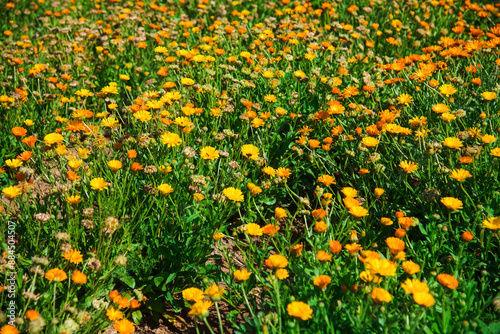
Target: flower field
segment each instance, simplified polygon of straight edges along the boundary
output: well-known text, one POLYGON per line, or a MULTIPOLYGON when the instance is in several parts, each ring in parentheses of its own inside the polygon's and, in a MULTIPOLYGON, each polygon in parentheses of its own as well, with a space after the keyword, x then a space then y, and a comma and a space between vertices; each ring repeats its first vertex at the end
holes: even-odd
POLYGON ((0 334, 35 333, 152 333, 159 328, 171 333, 500 333, 500 32, 500 3, 477 0, 332 1, 110 0, 8 0, 0 5, 0 334))

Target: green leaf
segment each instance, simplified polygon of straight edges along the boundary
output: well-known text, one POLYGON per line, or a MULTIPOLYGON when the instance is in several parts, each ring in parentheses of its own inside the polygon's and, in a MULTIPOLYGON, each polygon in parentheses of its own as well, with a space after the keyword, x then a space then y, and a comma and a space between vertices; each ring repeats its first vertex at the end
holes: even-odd
POLYGON ((136 284, 135 279, 129 276, 119 277, 120 280, 131 288, 134 289, 136 284))
POLYGON ((141 311, 137 310, 132 313, 132 317, 133 321, 136 325, 140 325, 142 320, 142 315, 141 311))

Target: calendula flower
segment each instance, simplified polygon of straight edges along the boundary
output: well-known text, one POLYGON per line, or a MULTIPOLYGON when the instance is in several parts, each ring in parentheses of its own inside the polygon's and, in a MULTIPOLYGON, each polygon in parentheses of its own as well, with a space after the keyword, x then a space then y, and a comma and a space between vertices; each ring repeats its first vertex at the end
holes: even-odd
POLYGON ((117 171, 122 168, 122 163, 120 161, 116 160, 112 160, 108 162, 108 167, 113 171, 117 171))
POLYGON ((78 264, 82 262, 83 260, 83 258, 81 252, 73 249, 70 249, 70 250, 64 253, 63 254, 62 256, 71 263, 78 264))
POLYGON ((375 147, 379 144, 379 140, 373 137, 364 137, 362 140, 362 144, 366 147, 372 148, 370 147, 375 147))
POLYGON ((459 169, 457 170, 453 170, 450 175, 450 177, 459 182, 462 182, 466 179, 473 176, 472 175, 468 170, 463 169, 459 169))
POLYGON ((417 264, 411 261, 404 261, 402 264, 403 270, 404 270, 406 274, 411 275, 415 274, 419 272, 420 272, 420 266, 417 264))
POLYGON ((161 192, 162 195, 167 195, 173 192, 175 190, 168 184, 162 184, 158 186, 157 185, 157 189, 161 192))
POLYGON ((176 133, 166 132, 160 138, 163 144, 167 145, 169 148, 178 146, 182 143, 182 139, 176 133))
POLYGON ((205 146, 207 147, 202 148, 200 152, 200 157, 205 160, 212 160, 212 161, 218 158, 219 158, 219 151, 214 148, 209 146, 205 146))
POLYGON ((500 228, 500 217, 490 217, 482 222, 483 226, 483 228, 485 228, 493 230, 499 230, 500 228))
POLYGON ((20 167, 23 163, 23 161, 19 159, 9 159, 5 161, 5 163, 8 167, 12 169, 20 167))
POLYGON ((257 224, 253 223, 250 223, 246 225, 246 229, 245 232, 250 235, 255 236, 262 236, 263 234, 262 228, 257 224))
POLYGON ((0 328, 0 334, 19 334, 20 332, 15 326, 8 324, 6 324, 0 328))
POLYGON ((240 202, 244 200, 244 196, 241 190, 237 189, 233 187, 230 187, 223 190, 223 194, 230 200, 233 201, 240 202))
POLYGON ((484 92, 481 94, 485 100, 489 101, 493 100, 497 98, 497 94, 493 92, 484 92))
POLYGON ((458 280, 455 277, 448 274, 443 273, 436 276, 439 283, 445 287, 446 287, 453 290, 457 288, 459 284, 458 280))
POLYGON ((39 316, 39 312, 35 310, 27 310, 25 315, 28 320, 31 321, 37 320, 39 316))
POLYGON ((418 292, 413 294, 413 298, 416 303, 421 306, 428 307, 430 307, 434 305, 435 303, 435 298, 429 293, 422 292, 418 292))
POLYGON ((418 164, 414 162, 408 162, 407 160, 403 160, 399 165, 403 170, 405 172, 408 174, 412 173, 418 169, 418 164))
MULTIPOLYGON (((274 177, 276 172, 275 169, 269 166, 267 166, 262 169, 262 171, 263 173, 270 176, 270 177, 274 177)), ((500 149, 499 150, 500 152, 500 149)))
POLYGON ((321 175, 317 180, 321 183, 328 187, 332 184, 336 184, 335 179, 333 176, 327 175, 321 175))
POLYGON ((245 281, 249 279, 252 273, 247 271, 248 270, 245 269, 241 270, 236 270, 233 274, 234 278, 238 281, 245 281))
POLYGON ((288 217, 286 210, 282 208, 278 207, 276 207, 275 210, 275 218, 279 220, 279 219, 288 217))
POLYGON ((429 288, 427 284, 417 279, 406 279, 404 283, 401 284, 401 288, 408 294, 421 293, 427 293, 429 292, 429 288))
POLYGON ((456 93, 457 91, 454 87, 453 85, 449 84, 445 84, 439 87, 439 89, 440 92, 447 97, 448 97, 456 93))
POLYGON ((311 319, 313 310, 312 309, 308 304, 300 301, 293 301, 287 305, 287 313, 291 316, 298 319, 305 320, 311 319))
POLYGON ((111 307, 106 311, 106 315, 110 321, 114 321, 116 320, 123 319, 123 313, 119 310, 114 309, 116 308, 111 307))
POLYGON ((181 80, 181 84, 185 86, 191 86, 196 82, 192 79, 188 78, 182 78, 181 80))
POLYGON ((463 202, 460 200, 456 198, 452 197, 445 197, 440 200, 440 201, 448 210, 453 211, 457 211, 461 209, 463 209, 463 202))
POLYGON ((365 266, 367 270, 371 273, 375 275, 384 276, 395 276, 396 272, 397 264, 389 260, 385 259, 369 259, 365 262, 365 266))
POLYGON ((331 283, 331 278, 328 276, 324 275, 320 275, 313 278, 313 284, 321 290, 325 290, 327 286, 327 285, 331 283))
POLYGON ((126 319, 116 321, 113 325, 113 328, 120 334, 131 334, 135 332, 135 325, 130 321, 126 319))
POLYGON ((108 188, 109 183, 107 182, 102 178, 95 178, 90 181, 91 188, 94 190, 101 191, 108 188))
POLYGON ((9 199, 13 199, 20 195, 22 193, 21 189, 16 186, 9 186, 11 187, 7 187, 2 190, 2 194, 9 198, 9 199))
POLYGON ((87 276, 83 273, 77 270, 73 273, 72 277, 72 281, 77 284, 83 284, 87 282, 87 276))
POLYGON ((211 299, 213 301, 219 301, 226 290, 223 287, 221 290, 217 284, 214 284, 205 290, 205 295, 211 299))
POLYGON ((266 267, 273 269, 284 268, 288 265, 289 262, 285 256, 278 254, 273 254, 275 255, 270 255, 268 259, 265 260, 265 263, 266 267))
POLYGON ((258 160, 257 159, 259 155, 259 149, 255 146, 250 144, 246 144, 241 147, 241 151, 244 157, 254 160, 258 160))
POLYGON ((203 318, 207 317, 209 314, 208 310, 213 304, 213 302, 208 300, 201 300, 196 302, 196 303, 192 305, 188 314, 189 316, 203 318))
POLYGON ((355 206, 350 208, 349 212, 354 218, 359 219, 361 218, 369 215, 368 210, 364 208, 361 206, 355 206))
POLYGON ((324 262, 331 262, 332 259, 332 255, 324 251, 321 250, 317 252, 316 256, 319 261, 324 262))
POLYGON ((407 94, 403 94, 397 97, 397 102, 398 100, 399 104, 403 104, 407 106, 408 106, 409 103, 413 102, 413 99, 411 95, 407 94))
POLYGON ((183 298, 187 300, 192 302, 196 302, 203 299, 204 297, 204 292, 198 288, 192 287, 193 288, 188 288, 183 290, 182 293, 183 298))
POLYGON ((62 270, 58 268, 53 268, 46 272, 45 277, 47 279, 50 281, 54 281, 58 282, 63 281, 66 279, 67 279, 67 274, 62 270))
POLYGON ((56 133, 52 133, 45 136, 44 139, 45 144, 49 146, 55 144, 61 143, 64 139, 64 137, 60 134, 56 133))
POLYGON ((443 145, 447 146, 449 148, 454 149, 458 149, 464 146, 461 140, 457 138, 453 137, 448 137, 443 141, 443 145))
POLYGON ((374 287, 371 296, 374 302, 378 304, 391 302, 392 300, 392 295, 386 290, 382 288, 376 287, 374 287))
POLYGON ((12 134, 17 137, 23 137, 27 134, 27 130, 25 128, 21 127, 15 127, 11 129, 12 134))
POLYGON ((151 113, 145 110, 139 110, 133 114, 134 118, 142 123, 146 122, 152 119, 152 117, 151 113))

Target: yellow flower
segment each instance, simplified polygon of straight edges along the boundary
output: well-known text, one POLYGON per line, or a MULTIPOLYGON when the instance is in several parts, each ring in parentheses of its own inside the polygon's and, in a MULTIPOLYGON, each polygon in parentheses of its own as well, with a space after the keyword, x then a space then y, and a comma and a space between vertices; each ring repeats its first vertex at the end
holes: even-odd
POLYGON ((160 138, 163 144, 167 145, 169 148, 178 146, 182 143, 182 139, 176 133, 166 132, 160 138))
POLYGON ((380 276, 376 275, 373 274, 368 271, 362 271, 360 274, 360 278, 365 282, 369 283, 371 282, 375 283, 379 283, 383 280, 382 279, 380 276))
POLYGON ((259 149, 255 146, 250 144, 246 144, 241 147, 241 151, 244 157, 254 160, 257 160, 259 153, 259 149))
POLYGON ((317 180, 321 183, 325 185, 327 187, 331 185, 332 184, 336 184, 335 179, 333 176, 327 175, 321 175, 317 180))
POLYGON ((72 196, 68 196, 70 197, 66 198, 67 203, 71 204, 73 205, 78 204, 83 201, 82 200, 80 196, 78 195, 74 195, 72 196))
POLYGON ((427 284, 417 279, 406 279, 404 283, 401 284, 401 288, 408 294, 421 293, 427 293, 429 292, 429 288, 427 284))
POLYGON ((365 267, 370 273, 374 275, 385 276, 395 276, 396 272, 397 264, 389 260, 385 259, 383 259, 369 258, 365 263, 365 267))
POLYGON ((192 79, 188 78, 182 78, 181 80, 181 84, 185 86, 190 86, 194 84, 196 82, 192 79))
POLYGON ((429 293, 422 292, 418 292, 413 294, 413 298, 416 303, 421 306, 430 307, 434 305, 435 303, 435 298, 429 293))
POLYGON ((456 198, 452 197, 445 197, 441 199, 441 203, 449 210, 452 211, 456 211, 462 209, 463 209, 463 202, 456 198))
POLYGON ((279 219, 288 217, 286 210, 282 208, 278 207, 276 207, 275 210, 275 218, 279 220, 279 219))
POLYGON ((230 187, 223 190, 223 194, 230 200, 238 202, 240 202, 244 200, 244 196, 241 190, 237 189, 233 187, 230 187))
POLYGON ((485 135, 481 137, 481 141, 486 144, 489 144, 496 141, 497 139, 497 138, 491 135, 485 134, 487 135, 485 135))
POLYGON ((50 134, 49 134, 44 137, 44 141, 46 145, 51 145, 59 143, 61 143, 64 139, 62 135, 57 133, 52 133, 50 134))
POLYGON ((500 228, 500 217, 490 217, 482 222, 484 228, 490 229, 493 230, 499 230, 500 228))
POLYGON ((441 93, 447 97, 456 93, 457 91, 454 87, 453 85, 449 84, 445 84, 441 86, 440 85, 439 89, 441 93))
POLYGON ((273 254, 275 255, 270 255, 268 259, 265 260, 265 263, 266 267, 273 269, 284 268, 288 265, 289 262, 285 256, 278 254, 273 254))
POLYGON ((23 163, 23 161, 18 159, 9 159, 5 161, 5 164, 10 168, 16 168, 20 167, 23 163))
POLYGON ((404 270, 406 274, 411 275, 418 273, 421 270, 419 265, 411 261, 406 261, 402 263, 403 270, 404 270))
POLYGON ((175 190, 168 184, 162 184, 157 187, 157 188, 164 196, 173 192, 175 190))
POLYGON ((183 290, 182 293, 183 298, 187 300, 192 302, 196 302, 202 300, 204 297, 204 292, 198 288, 192 287, 193 288, 188 288, 183 290))
POLYGON ((294 72, 294 76, 298 78, 302 78, 306 77, 306 75, 303 71, 299 70, 298 70, 294 72))
POLYGON ((448 137, 443 141, 443 145, 447 146, 449 148, 453 149, 457 149, 463 147, 463 144, 461 140, 457 138, 453 137, 448 137))
POLYGON ((245 281, 249 279, 251 275, 251 272, 249 272, 245 269, 241 270, 237 270, 233 273, 234 277, 237 281, 245 281))
POLYGON ((369 215, 368 210, 364 208, 361 206, 355 206, 350 208, 349 213, 357 219, 359 219, 361 218, 369 215))
POLYGON ((70 161, 69 159, 68 166, 71 168, 76 171, 83 165, 83 161, 78 159, 71 159, 70 161))
POLYGON ((497 94, 493 92, 484 92, 480 95, 482 95, 484 99, 488 101, 493 100, 497 98, 497 94))
POLYGON ((287 305, 287 312, 289 315, 298 319, 305 320, 311 319, 313 311, 311 307, 306 303, 299 301, 293 301, 287 305))
POLYGON ((497 157, 500 157, 500 148, 498 147, 496 148, 495 148, 490 151, 490 155, 497 157))
POLYGON ((212 161, 218 158, 219 158, 219 152, 215 148, 208 146, 205 147, 200 150, 200 155, 202 159, 207 160, 212 160, 212 161))
POLYGON ((374 302, 378 304, 385 302, 387 303, 392 301, 392 296, 389 292, 382 288, 376 287, 375 287, 372 292, 372 294, 371 296, 374 302))
POLYGON ((213 301, 219 301, 224 293, 225 293, 225 289, 223 287, 221 290, 217 284, 214 284, 205 290, 205 295, 211 299, 213 301))
POLYGON ((127 75, 124 75, 122 74, 120 75, 119 76, 120 80, 125 81, 131 80, 129 79, 131 78, 127 75))
POLYGON ((123 319, 123 313, 119 310, 114 309, 116 308, 111 307, 106 311, 106 315, 110 321, 113 321, 123 319))
POLYGON ((79 90, 74 94, 80 97, 86 97, 93 96, 93 93, 86 89, 83 89, 79 90))
POLYGON ((67 274, 62 270, 58 268, 53 268, 46 272, 45 277, 47 279, 50 281, 54 281, 58 282, 65 281, 63 280, 67 279, 67 274))
POLYGON ((374 191, 374 195, 377 197, 379 197, 383 195, 385 191, 384 189, 380 188, 375 188, 374 191))
POLYGON ((386 217, 382 217, 380 221, 382 225, 387 226, 389 226, 393 224, 394 223, 391 219, 386 217))
POLYGON ((107 182, 102 178, 95 178, 90 181, 91 188, 94 190, 101 191, 104 189, 108 189, 108 187, 109 183, 107 182))
POLYGON ((21 189, 16 186, 9 186, 11 187, 7 187, 2 190, 2 194, 9 198, 10 199, 16 198, 18 196, 22 193, 21 189))
POLYGON ((70 250, 64 253, 63 254, 62 256, 71 263, 78 264, 82 262, 83 260, 83 258, 81 252, 73 249, 70 249, 70 250))
POLYGON ((192 305, 188 314, 189 316, 203 318, 208 316, 209 314, 208 309, 213 305, 212 301, 205 300, 201 300, 196 302, 196 303, 192 305))
POLYGON ((104 127, 113 129, 119 126, 119 122, 118 121, 115 117, 109 117, 104 119, 99 123, 104 127))
POLYGON ((379 140, 373 137, 364 137, 362 140, 362 144, 366 147, 375 147, 379 144, 379 140))
POLYGON ((395 255, 399 253, 400 252, 404 251, 405 247, 405 245, 404 241, 398 238, 392 237, 390 237, 385 240, 385 241, 388 246, 390 250, 391 255, 395 255))
POLYGON ((283 280, 289 277, 289 274, 287 270, 285 269, 277 269, 276 272, 276 277, 277 275, 278 279, 283 280))
POLYGON ((459 182, 461 182, 465 181, 466 178, 472 177, 471 173, 468 171, 464 169, 460 169, 456 170, 453 170, 449 176, 459 182))
POLYGON ((409 103, 413 102, 413 99, 411 95, 407 94, 403 94, 397 97, 397 102, 398 100, 399 104, 403 104, 407 106, 408 106, 409 103))
POLYGON ((348 198, 354 198, 358 196, 358 194, 357 190, 351 187, 345 187, 340 191, 348 198))
POLYGON ((274 77, 274 73, 275 72, 271 71, 267 70, 269 71, 264 71, 262 74, 263 77, 268 78, 272 78, 274 77))
POLYGON ((150 112, 146 110, 142 110, 138 111, 133 114, 134 118, 142 123, 143 123, 152 119, 152 116, 150 112))
POLYGON ((246 225, 246 233, 253 236, 262 236, 263 234, 262 228, 257 224, 253 223, 250 223, 246 225))
POLYGON ((120 161, 116 160, 112 160, 108 162, 108 167, 113 171, 117 171, 122 168, 122 163, 120 161))
POLYGON ((402 161, 399 165, 403 170, 405 172, 408 174, 412 173, 418 169, 418 164, 414 162, 409 162, 406 160, 404 161, 402 161))

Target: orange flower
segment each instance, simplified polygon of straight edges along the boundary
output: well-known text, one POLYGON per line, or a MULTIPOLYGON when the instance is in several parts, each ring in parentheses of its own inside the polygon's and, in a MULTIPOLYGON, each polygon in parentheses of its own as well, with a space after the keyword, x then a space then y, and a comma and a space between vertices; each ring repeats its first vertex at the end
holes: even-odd
POLYGON ((302 252, 304 246, 301 244, 296 244, 290 248, 290 252, 296 256, 300 256, 302 252))
POLYGON ((77 270, 73 273, 72 277, 72 281, 77 284, 83 284, 87 282, 87 276, 83 273, 77 270))
POLYGON ((131 170, 135 172, 139 171, 144 169, 144 168, 140 163, 136 162, 134 162, 131 166, 131 170))
POLYGON ((329 247, 330 251, 334 254, 336 254, 340 253, 342 249, 342 245, 339 241, 333 240, 332 239, 329 243, 329 247))
POLYGON ((281 268, 285 268, 288 264, 289 263, 286 257, 282 255, 278 254, 273 255, 269 256, 269 258, 265 260, 265 263, 266 267, 274 269, 281 268))
POLYGON ((453 290, 457 288, 459 284, 458 280, 455 277, 448 274, 442 273, 444 274, 439 274, 437 277, 438 282, 445 287, 446 287, 453 290))
POLYGON ((25 138, 21 141, 29 147, 33 147, 35 144, 37 140, 37 137, 33 136, 32 136, 25 138))
POLYGON ((280 229, 280 227, 272 224, 268 224, 262 228, 262 233, 263 233, 267 235, 274 236, 280 229))
POLYGON ((332 257, 333 256, 324 251, 320 250, 317 254, 317 259, 322 262, 330 261, 331 263, 332 257))
POLYGON ((137 152, 134 150, 128 150, 127 152, 127 156, 129 159, 133 159, 137 157, 137 152))
POLYGON ((26 162, 26 161, 30 160, 30 159, 32 156, 33 155, 31 151, 26 151, 20 154, 16 157, 18 159, 26 162))
POLYGON ((319 275, 321 276, 316 276, 313 280, 313 284, 317 287, 322 290, 325 290, 327 286, 327 285, 331 283, 331 279, 329 276, 323 275, 319 275))
POLYGON ((39 312, 35 310, 28 310, 26 313, 26 318, 31 321, 37 320, 39 315, 39 312))
POLYGON ((17 137, 23 137, 27 134, 27 130, 25 128, 21 127, 15 127, 11 129, 12 134, 13 134, 17 137))
POLYGON ((45 275, 45 278, 49 280, 50 281, 54 281, 58 282, 63 281, 66 279, 67 279, 67 274, 62 270, 58 268, 52 268, 54 269, 50 269, 45 275))

